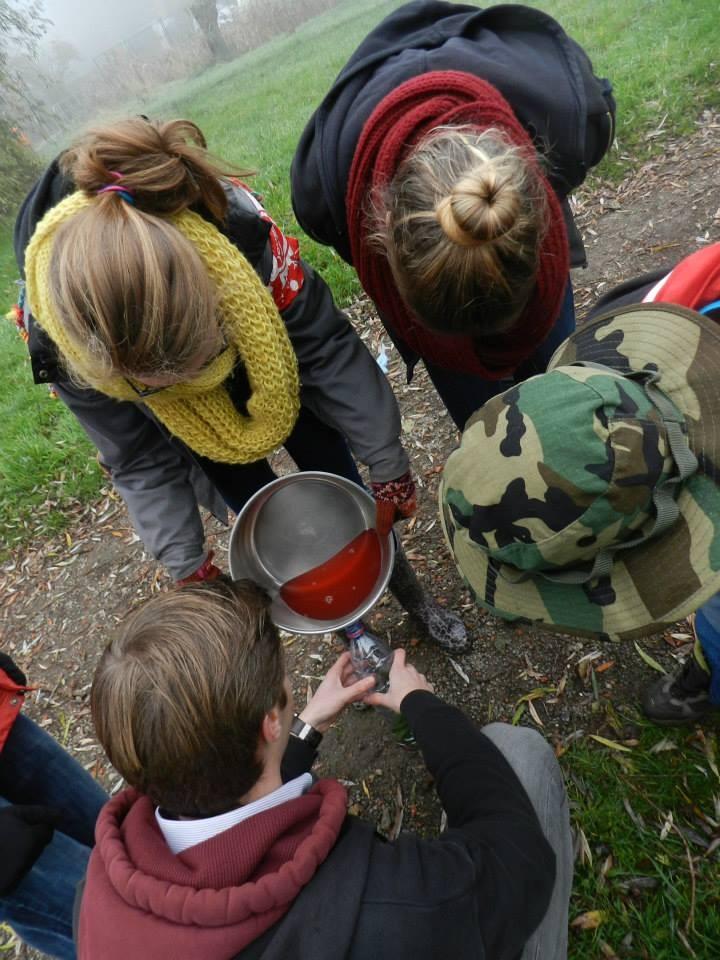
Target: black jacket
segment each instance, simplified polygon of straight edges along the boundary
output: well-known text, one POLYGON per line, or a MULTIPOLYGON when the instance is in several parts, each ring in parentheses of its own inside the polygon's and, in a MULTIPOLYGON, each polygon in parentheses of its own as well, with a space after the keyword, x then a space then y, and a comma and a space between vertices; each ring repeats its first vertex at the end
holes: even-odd
MULTIPOLYGON (((544 915, 554 886, 555 857, 543 834, 527 794, 502 754, 463 713, 427 692, 417 691, 406 696, 401 707, 416 737, 448 819, 448 828, 439 839, 427 840, 405 833, 393 842, 385 842, 367 822, 348 816, 334 849, 283 919, 239 954, 234 960, 370 960, 417 960, 422 957, 449 960, 514 960, 544 915)), ((286 780, 308 769, 311 754, 298 754, 292 740, 282 769, 286 780)))
MULTIPOLYGON (((418 0, 394 11, 367 35, 340 73, 303 131, 292 165, 292 202, 298 221, 313 239, 335 248, 348 263, 352 263, 345 208, 348 177, 355 150, 365 122, 381 100, 407 79, 433 71, 465 71, 488 81, 501 92, 549 162, 549 178, 561 200, 582 183, 590 167, 598 163, 613 140, 615 104, 609 80, 595 77, 589 58, 556 21, 543 12, 519 5, 504 4, 483 9, 463 4, 418 0)), ((572 266, 585 265, 584 248, 566 201, 563 205, 569 231, 572 266)))
MULTIPOLYGON (((415 691, 404 698, 401 710, 413 730, 447 816, 448 828, 439 838, 426 840, 407 832, 391 843, 378 836, 370 823, 347 815, 332 849, 281 919, 249 944, 232 960, 451 960, 515 960, 545 914, 554 886, 555 860, 526 792, 503 754, 465 715, 426 691, 415 691)), ((316 754, 307 744, 291 737, 283 760, 282 775, 284 782, 310 769, 316 754)), ((163 918, 163 894, 148 900, 146 910, 163 918)), ((77 934, 81 899, 91 895, 80 886, 76 903, 75 929, 77 934)), ((231 830, 253 832, 253 817, 231 830)), ((147 884, 149 877, 138 870, 132 884, 147 884)), ((154 960, 164 960, 170 953, 154 950, 154 960)), ((132 944, 132 927, 124 932, 132 944)), ((193 937, 192 925, 188 924, 187 937, 193 937)))

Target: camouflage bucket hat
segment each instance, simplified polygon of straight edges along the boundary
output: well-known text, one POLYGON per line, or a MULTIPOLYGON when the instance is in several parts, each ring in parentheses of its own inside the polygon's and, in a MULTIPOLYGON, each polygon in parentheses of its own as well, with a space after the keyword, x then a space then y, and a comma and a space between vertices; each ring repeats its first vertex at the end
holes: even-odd
POLYGON ((546 373, 532 378, 487 402, 467 423, 460 446, 448 459, 439 490, 443 528, 459 570, 481 604, 500 617, 528 619, 568 633, 626 638, 641 636, 687 616, 720 589, 720 387, 720 325, 691 310, 668 304, 644 304, 609 312, 587 323, 558 348, 546 373))

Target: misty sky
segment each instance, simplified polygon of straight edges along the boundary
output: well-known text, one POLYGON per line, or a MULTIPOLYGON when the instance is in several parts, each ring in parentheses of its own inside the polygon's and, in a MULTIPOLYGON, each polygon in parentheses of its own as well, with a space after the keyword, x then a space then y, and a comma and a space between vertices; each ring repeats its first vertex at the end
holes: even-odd
POLYGON ((72 43, 83 56, 92 56, 129 37, 154 19, 154 12, 157 8, 151 0, 44 0, 45 16, 54 22, 49 28, 46 39, 60 38, 72 43))

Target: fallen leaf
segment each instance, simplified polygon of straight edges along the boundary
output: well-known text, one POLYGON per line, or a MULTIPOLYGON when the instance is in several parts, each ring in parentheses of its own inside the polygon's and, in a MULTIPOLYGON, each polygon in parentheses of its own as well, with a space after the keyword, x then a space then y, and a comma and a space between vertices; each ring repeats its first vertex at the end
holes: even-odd
POLYGON ((528 700, 528 709, 530 714, 537 725, 544 728, 544 725, 538 714, 535 706, 532 700, 528 700))
POLYGON ((526 709, 526 702, 520 702, 517 708, 514 713, 511 721, 512 725, 518 725, 518 724, 526 709))
POLYGON ((599 743, 611 749, 623 752, 631 753, 632 749, 615 741, 591 733, 590 737, 599 743))
POLYGON ((664 675, 666 674, 666 670, 651 656, 635 641, 633 641, 635 647, 642 660, 650 667, 654 670, 664 675))
POLYGON ((660 839, 661 841, 665 840, 670 832, 674 826, 674 819, 672 811, 669 811, 660 832, 660 839))
POLYGON ((580 915, 571 922, 571 926, 583 930, 590 930, 595 929, 602 924, 605 918, 605 912, 598 910, 593 910, 580 915))
POLYGON ((393 841, 397 839, 401 831, 404 817, 404 806, 403 795, 400 787, 398 784, 396 788, 395 805, 396 809, 394 821, 388 836, 389 840, 393 841))
POLYGON ((470 679, 468 675, 464 670, 453 658, 448 656, 449 661, 455 671, 463 680, 466 684, 470 684, 470 679))
POLYGON ((577 670, 578 674, 582 680, 586 679, 590 673, 592 662, 602 656, 602 651, 594 651, 580 658, 577 664, 577 670))
POLYGON ((602 673, 614 666, 615 662, 614 660, 610 660, 603 663, 594 668, 595 673, 602 673))
POLYGON ((579 824, 576 828, 576 833, 574 846, 575 852, 575 858, 581 866, 586 863, 591 866, 593 862, 593 856, 586 836, 579 824))
POLYGON ((522 696, 518 699, 517 704, 525 702, 530 702, 537 699, 545 697, 548 694, 552 694, 556 693, 556 687, 552 686, 544 686, 535 688, 522 696))

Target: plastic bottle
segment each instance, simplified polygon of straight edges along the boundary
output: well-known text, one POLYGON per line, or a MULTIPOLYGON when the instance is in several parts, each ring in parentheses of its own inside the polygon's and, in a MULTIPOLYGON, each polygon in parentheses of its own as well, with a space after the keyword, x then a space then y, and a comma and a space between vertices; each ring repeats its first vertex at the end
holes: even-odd
MULTIPOLYGON (((389 687, 389 676, 394 654, 384 641, 366 629, 362 621, 356 621, 344 629, 355 674, 358 679, 373 675, 377 680, 372 692, 385 693, 389 687)), ((402 747, 415 747, 415 738, 405 718, 386 707, 375 706, 375 711, 386 719, 391 726, 394 737, 402 747)))
POLYGON ((346 627, 345 632, 348 642, 348 646, 354 671, 358 679, 374 675, 376 682, 373 692, 384 693, 389 687, 389 675, 393 660, 393 651, 378 637, 366 629, 362 621, 358 620, 346 627))

